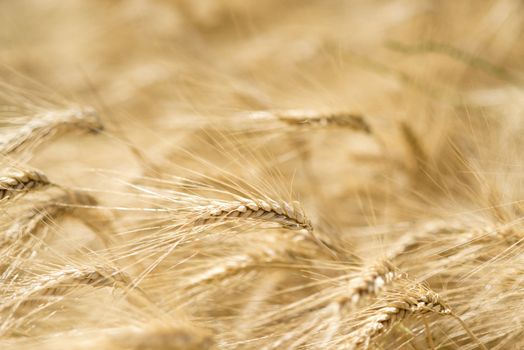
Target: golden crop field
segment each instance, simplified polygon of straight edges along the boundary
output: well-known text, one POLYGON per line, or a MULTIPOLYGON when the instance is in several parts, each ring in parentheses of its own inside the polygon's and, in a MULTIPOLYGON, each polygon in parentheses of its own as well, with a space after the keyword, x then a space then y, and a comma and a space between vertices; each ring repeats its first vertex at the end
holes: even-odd
POLYGON ((265 350, 524 349, 524 1, 515 0, 0 0, 0 349, 217 350, 265 350))

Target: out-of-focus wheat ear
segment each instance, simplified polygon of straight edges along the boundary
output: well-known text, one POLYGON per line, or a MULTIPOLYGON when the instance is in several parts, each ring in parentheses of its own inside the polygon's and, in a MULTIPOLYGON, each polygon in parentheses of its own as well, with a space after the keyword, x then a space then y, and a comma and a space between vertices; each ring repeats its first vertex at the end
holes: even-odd
POLYGON ((31 281, 28 281, 26 285, 19 288, 16 293, 6 298, 0 306, 0 314, 10 309, 12 313, 24 307, 31 307, 38 303, 45 303, 47 300, 63 296, 68 292, 82 285, 98 288, 108 287, 111 288, 125 288, 132 283, 130 276, 120 270, 113 267, 100 265, 86 267, 71 267, 60 270, 50 274, 41 276, 31 281))
POLYGON ((0 175, 0 203, 4 203, 15 198, 31 192, 39 190, 52 185, 52 184, 44 173, 36 170, 15 170, 13 169, 8 171, 4 174, 0 175))
POLYGON ((61 133, 73 130, 86 130, 92 132, 99 132, 104 128, 96 111, 91 108, 72 107, 71 109, 44 112, 33 117, 30 121, 13 132, 3 135, 0 139, 0 154, 8 155, 21 152, 35 147, 50 138, 61 133))
POLYGON ((419 138, 408 123, 401 121, 400 124, 400 128, 401 134, 406 145, 410 153, 412 160, 412 162, 415 166, 417 171, 424 172, 427 168, 429 164, 429 159, 427 154, 419 138))
POLYGON ((123 330, 117 334, 113 335, 110 339, 106 339, 103 343, 107 345, 107 349, 122 350, 179 350, 177 349, 191 350, 216 349, 215 342, 212 334, 208 331, 192 327, 154 323, 146 328, 130 328, 123 330))
MULTIPOLYGON (((50 224, 59 220, 62 216, 69 215, 73 216, 84 222, 89 227, 93 226, 93 221, 96 217, 85 216, 81 210, 84 206, 94 206, 98 204, 95 198, 88 194, 71 191, 67 191, 66 195, 61 195, 53 198, 43 204, 36 207, 26 214, 17 219, 0 237, 0 252, 8 247, 14 248, 16 246, 23 248, 23 246, 32 236, 36 235, 50 224)), ((107 244, 109 239, 105 231, 99 230, 94 230, 103 242, 107 244)), ((104 222, 104 228, 111 222, 104 222)))
POLYGON ((265 257, 254 255, 249 255, 244 255, 233 256, 223 263, 218 263, 213 267, 200 274, 197 275, 191 278, 187 284, 187 287, 198 287, 227 279, 228 278, 254 269, 262 263, 268 263, 270 264, 278 258, 273 253, 271 256, 265 257))
POLYGON ((1 278, 7 281, 12 276, 16 276, 16 272, 19 271, 20 266, 26 262, 36 250, 35 244, 28 244, 31 238, 38 236, 37 242, 41 242, 46 236, 48 225, 48 221, 56 221, 67 212, 64 208, 51 205, 43 205, 30 211, 17 219, 14 223, 9 226, 6 231, 0 234, 0 254, 4 254, 5 263, 0 268, 0 274, 1 278))
POLYGON ((366 133, 371 133, 371 127, 362 115, 345 112, 326 112, 311 110, 288 110, 260 111, 249 113, 249 118, 256 120, 277 120, 288 125, 296 127, 311 127, 315 128, 330 127, 344 128, 366 133))
MULTIPOLYGON (((0 266, 0 276, 5 280, 15 275, 21 265, 29 259, 31 255, 37 251, 36 244, 40 244, 44 239, 49 230, 50 224, 55 223, 65 216, 72 216, 84 222, 86 226, 91 227, 93 220, 98 220, 98 217, 92 217, 84 215, 80 210, 84 206, 92 206, 97 204, 96 199, 90 195, 73 191, 66 190, 66 194, 55 197, 38 206, 16 219, 4 232, 0 234, 0 254, 3 254, 3 262, 0 266), (37 237, 33 244, 28 244, 33 237, 37 237)), ((94 233, 98 236, 107 247, 111 241, 106 231, 102 229, 98 230, 93 229, 94 233)), ((110 227, 111 222, 104 222, 104 229, 110 227)))
POLYGON ((63 206, 71 215, 80 220, 96 234, 107 247, 113 242, 113 238, 110 233, 114 232, 113 225, 113 218, 110 213, 99 206, 99 202, 92 194, 71 190, 66 190, 66 194, 59 198, 57 198, 57 205, 63 206))
POLYGON ((488 73, 508 82, 516 84, 522 84, 522 80, 519 80, 517 76, 513 74, 504 67, 493 64, 480 56, 469 53, 451 45, 444 43, 431 41, 418 43, 414 45, 410 45, 395 41, 390 41, 385 44, 389 49, 408 54, 412 54, 435 53, 444 55, 456 60, 461 61, 470 66, 488 73))
POLYGON ((387 259, 395 263, 399 259, 404 257, 408 254, 420 248, 429 242, 435 241, 440 235, 449 234, 458 234, 463 233, 474 228, 472 225, 465 223, 453 221, 436 220, 427 222, 419 226, 412 230, 407 231, 390 250, 386 253, 387 259))
POLYGON ((204 206, 197 207, 198 218, 195 223, 198 225, 204 225, 218 223, 225 221, 230 221, 233 219, 245 219, 278 223, 284 227, 296 230, 305 230, 311 234, 313 231, 313 227, 311 222, 306 215, 299 202, 295 201, 291 203, 283 201, 279 201, 267 198, 263 199, 257 199, 237 198, 237 201, 216 201, 204 206))
POLYGON ((28 213, 19 218, 11 225, 7 229, 0 238, 0 251, 8 247, 20 246, 20 247, 28 241, 32 235, 36 235, 47 225, 47 221, 54 221, 58 219, 66 213, 66 208, 51 204, 39 206, 28 213))
POLYGON ((266 248, 259 252, 234 256, 229 258, 222 263, 217 263, 212 267, 204 272, 192 277, 186 285, 188 288, 195 287, 201 287, 222 281, 234 276, 251 271, 258 268, 270 268, 281 264, 287 267, 291 267, 294 262, 296 263, 296 256, 301 255, 302 251, 299 247, 288 247, 280 248, 277 247, 273 248, 266 248))

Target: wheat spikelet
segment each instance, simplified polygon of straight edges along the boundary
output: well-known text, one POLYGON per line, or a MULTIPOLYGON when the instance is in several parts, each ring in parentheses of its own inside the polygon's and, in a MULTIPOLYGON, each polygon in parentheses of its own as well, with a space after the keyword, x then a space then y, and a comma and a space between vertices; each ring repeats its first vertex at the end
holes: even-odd
POLYGON ((62 270, 53 275, 45 276, 41 281, 41 283, 36 283, 37 287, 29 294, 33 294, 38 291, 43 291, 47 295, 63 294, 63 287, 67 289, 68 285, 88 285, 94 287, 113 287, 116 285, 126 285, 130 283, 130 277, 123 272, 114 268, 101 265, 97 266, 92 266, 85 268, 70 268, 62 270))
POLYGON ((0 177, 0 201, 8 200, 24 194, 50 186, 51 183, 44 173, 34 170, 11 170, 0 177))
POLYGON ((65 110, 49 111, 40 114, 34 117, 27 123, 14 132, 8 133, 0 139, 0 153, 6 155, 25 150, 60 132, 64 132, 73 129, 96 131, 102 130, 103 126, 96 112, 91 108, 81 108, 76 107, 65 110))
POLYGON ((212 224, 226 220, 239 218, 240 219, 247 219, 261 221, 275 222, 287 228, 298 230, 306 229, 309 233, 313 232, 313 227, 311 222, 306 215, 299 202, 293 201, 291 204, 284 201, 279 201, 267 198, 265 199, 255 199, 239 198, 235 201, 225 201, 217 200, 208 205, 196 207, 196 211, 198 218, 195 224, 200 225, 212 224))

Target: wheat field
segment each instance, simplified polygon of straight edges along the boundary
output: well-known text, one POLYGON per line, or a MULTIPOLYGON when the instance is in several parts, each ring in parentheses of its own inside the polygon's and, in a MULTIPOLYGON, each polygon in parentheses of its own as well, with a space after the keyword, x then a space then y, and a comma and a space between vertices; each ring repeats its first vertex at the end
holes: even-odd
POLYGON ((141 350, 412 349, 524 349, 524 3, 520 0, 262 0, 0 0, 0 349, 76 349, 141 350))

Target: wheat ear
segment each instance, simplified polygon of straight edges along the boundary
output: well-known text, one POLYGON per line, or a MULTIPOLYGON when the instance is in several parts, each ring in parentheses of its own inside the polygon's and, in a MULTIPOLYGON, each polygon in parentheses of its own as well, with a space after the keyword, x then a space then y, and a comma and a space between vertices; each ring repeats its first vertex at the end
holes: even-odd
MULTIPOLYGON (((57 197, 42 205, 37 207, 19 219, 7 229, 0 239, 0 249, 17 244, 25 243, 31 236, 41 230, 48 222, 52 222, 67 214, 75 215, 75 213, 79 209, 74 205, 91 206, 98 204, 96 199, 90 195, 76 192, 68 192, 67 194, 57 197)), ((79 219, 84 220, 83 216, 78 215, 79 219)), ((105 240, 105 236, 100 238, 105 240)))
MULTIPOLYGON (((340 320, 343 320, 349 307, 357 304, 366 297, 375 296, 379 294, 385 286, 389 284, 397 278, 405 276, 399 273, 389 261, 383 260, 363 270, 361 274, 348 280, 339 288, 330 294, 336 297, 326 305, 324 300, 321 305, 310 306, 305 310, 301 310, 302 313, 306 312, 307 322, 298 324, 283 335, 264 348, 265 349, 280 349, 284 344, 292 339, 297 338, 293 344, 298 345, 305 341, 309 334, 313 334, 318 335, 323 328, 330 326, 324 335, 324 339, 319 342, 324 347, 338 331, 340 326, 340 320), (341 294, 343 295, 337 298, 341 294)), ((278 311, 283 314, 290 307, 284 307, 278 311)), ((313 299, 319 300, 322 297, 319 296, 313 299)))
POLYGON ((49 111, 36 116, 26 124, 21 127, 15 132, 7 134, 0 139, 0 153, 5 154, 11 154, 22 150, 30 146, 33 141, 38 142, 57 133, 75 129, 95 131, 99 131, 103 129, 100 119, 94 109, 90 108, 82 108, 76 107, 70 109, 55 111, 49 111))
POLYGON ((475 229, 475 227, 462 222, 438 220, 434 220, 425 223, 403 234, 395 245, 387 252, 386 256, 390 261, 394 261, 415 250, 428 243, 439 239, 439 236, 449 234, 460 234, 475 229))
POLYGON ((51 185, 51 183, 45 174, 39 171, 33 170, 18 170, 16 171, 12 171, 0 177, 0 201, 8 200, 35 190, 38 190, 51 185))
POLYGON ((272 222, 277 223, 287 228, 296 229, 300 230, 304 229, 311 233, 313 232, 313 227, 311 222, 306 215, 299 202, 293 201, 291 204, 283 201, 278 201, 270 199, 252 199, 240 198, 235 201, 222 201, 218 200, 208 205, 197 207, 198 218, 195 224, 202 225, 216 223, 225 220, 238 218, 272 222))
POLYGON ((29 306, 33 305, 34 301, 49 296, 61 296, 80 285, 85 285, 97 288, 118 286, 123 287, 129 285, 131 281, 130 277, 126 273, 111 267, 98 265, 100 266, 76 268, 78 267, 69 267, 47 275, 42 276, 34 281, 24 290, 19 293, 8 298, 0 307, 1 311, 11 308, 17 309, 24 306, 29 306))
POLYGON ((429 42, 423 42, 413 45, 409 45, 395 41, 390 41, 385 45, 390 49, 407 54, 434 53, 445 55, 453 59, 461 61, 466 64, 495 76, 510 83, 520 84, 521 82, 510 72, 503 66, 499 66, 488 61, 480 56, 469 53, 451 45, 444 43, 428 41, 429 42))
POLYGON ((208 285, 213 282, 223 280, 228 278, 250 270, 263 263, 274 263, 277 256, 273 254, 270 256, 265 257, 263 256, 249 255, 240 255, 231 257, 223 263, 217 265, 190 279, 188 286, 197 286, 208 285))
POLYGON ((399 273, 389 260, 383 260, 369 267, 359 276, 352 278, 349 282, 349 292, 342 297, 337 302, 341 308, 349 304, 356 305, 365 297, 370 296, 375 296, 379 294, 385 286, 390 284, 394 280, 405 276, 405 274, 399 273))
MULTIPOLYGON (((448 253, 461 247, 472 247, 474 244, 480 248, 491 247, 495 244, 500 243, 504 247, 511 246, 520 242, 522 238, 511 226, 497 226, 483 220, 479 221, 474 220, 468 221, 448 221, 437 220, 428 222, 413 230, 408 231, 400 238, 398 243, 387 254, 387 258, 399 265, 406 263, 405 258, 411 253, 420 253, 427 250, 433 244, 442 246, 445 240, 453 243, 446 251, 448 253)), ((489 258, 491 253, 488 254, 477 251, 474 258, 479 260, 489 258)), ((440 250, 443 251, 441 246, 440 250)))
POLYGON ((224 280, 237 275, 241 273, 250 271, 259 267, 266 268, 270 267, 274 264, 289 264, 295 261, 294 257, 303 253, 303 250, 298 247, 286 247, 282 249, 265 248, 262 252, 248 254, 244 254, 230 257, 221 264, 217 264, 204 272, 195 276, 189 280, 188 287, 207 285, 219 281, 224 280))
POLYGON ((371 342, 380 336, 387 333, 398 323, 410 316, 428 313, 435 313, 441 315, 451 315, 452 311, 447 305, 442 302, 438 294, 419 285, 414 286, 416 287, 407 290, 393 297, 388 298, 386 305, 373 310, 373 315, 367 319, 365 323, 362 327, 351 334, 352 339, 349 349, 368 349, 371 342))
POLYGON ((99 203, 95 197, 87 193, 68 190, 65 195, 57 198, 56 201, 55 206, 60 207, 67 213, 73 216, 83 222, 88 227, 102 240, 105 245, 109 245, 112 241, 111 237, 109 237, 107 233, 113 231, 112 216, 105 211, 101 211, 102 208, 98 207, 99 203))
POLYGON ((260 119, 277 120, 292 126, 325 127, 331 126, 336 127, 347 128, 355 131, 359 131, 367 133, 371 133, 371 128, 363 116, 346 112, 323 112, 311 110, 278 110, 276 111, 264 111, 252 112, 249 116, 253 119, 260 119))
POLYGON ((357 305, 365 296, 375 296, 379 294, 385 286, 389 284, 396 279, 405 276, 399 273, 389 261, 384 260, 374 264, 364 270, 359 276, 351 278, 348 283, 343 285, 343 296, 316 310, 311 313, 312 309, 308 307, 308 321, 300 324, 264 348, 264 350, 275 349, 280 349, 284 344, 292 339, 297 339, 294 345, 297 346, 306 340, 308 334, 316 334, 317 338, 320 331, 324 328, 329 325, 328 329, 325 333, 323 339, 319 343, 324 348, 331 339, 339 330, 340 325, 349 307, 357 305), (323 320, 321 319, 326 316, 329 317, 323 320))
POLYGON ((418 137, 409 124, 405 122, 400 122, 400 130, 403 138, 405 142, 408 147, 418 171, 423 171, 427 169, 428 163, 429 158, 420 141, 418 137))

